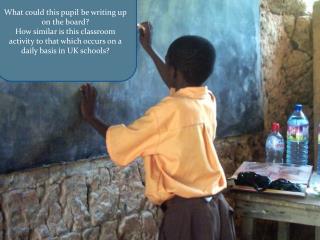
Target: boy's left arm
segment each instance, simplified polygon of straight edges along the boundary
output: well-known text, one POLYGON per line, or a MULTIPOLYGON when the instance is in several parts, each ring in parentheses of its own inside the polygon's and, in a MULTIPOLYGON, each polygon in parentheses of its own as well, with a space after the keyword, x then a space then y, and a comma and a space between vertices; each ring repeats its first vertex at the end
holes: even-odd
POLYGON ((80 90, 82 95, 81 102, 81 114, 84 120, 88 122, 94 129, 98 131, 99 134, 106 138, 106 133, 109 127, 109 126, 104 123, 97 117, 95 113, 96 105, 96 100, 97 92, 95 88, 89 84, 86 84, 81 86, 80 90))

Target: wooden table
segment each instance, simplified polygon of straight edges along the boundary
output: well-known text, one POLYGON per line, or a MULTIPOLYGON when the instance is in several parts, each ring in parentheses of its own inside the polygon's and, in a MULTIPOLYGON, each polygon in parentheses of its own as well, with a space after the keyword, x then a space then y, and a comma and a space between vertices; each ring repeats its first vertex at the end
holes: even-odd
POLYGON ((315 226, 315 239, 320 240, 320 196, 312 195, 309 190, 317 184, 320 185, 320 176, 313 174, 311 179, 310 186, 307 192, 310 193, 305 197, 297 197, 257 193, 251 193, 239 191, 233 191, 232 194, 235 200, 235 212, 242 217, 241 235, 241 239, 245 240, 249 240, 253 239, 254 227, 254 219, 261 219, 278 221, 278 239, 285 240, 289 239, 289 227, 290 223, 295 223, 315 226))

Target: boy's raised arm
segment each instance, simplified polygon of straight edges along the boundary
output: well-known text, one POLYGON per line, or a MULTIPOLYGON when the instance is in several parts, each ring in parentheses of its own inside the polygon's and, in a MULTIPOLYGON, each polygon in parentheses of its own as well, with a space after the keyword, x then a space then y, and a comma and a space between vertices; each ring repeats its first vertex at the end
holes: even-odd
POLYGON ((163 80, 168 87, 169 88, 175 87, 174 86, 169 76, 169 70, 167 65, 165 62, 159 55, 152 47, 152 27, 150 23, 148 22, 144 22, 139 24, 138 23, 138 27, 140 35, 140 42, 142 46, 148 54, 152 59, 155 64, 160 75, 163 80))

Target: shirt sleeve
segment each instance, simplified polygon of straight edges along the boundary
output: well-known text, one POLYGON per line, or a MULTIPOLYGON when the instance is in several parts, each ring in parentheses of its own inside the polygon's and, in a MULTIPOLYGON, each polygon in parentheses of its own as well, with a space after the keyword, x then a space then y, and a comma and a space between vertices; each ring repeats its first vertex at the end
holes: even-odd
POLYGON ((106 136, 106 144, 107 150, 112 161, 121 166, 126 166, 140 156, 155 154, 157 145, 159 140, 159 136, 155 113, 154 114, 150 108, 143 116, 127 126, 123 124, 111 126, 107 131, 106 136))

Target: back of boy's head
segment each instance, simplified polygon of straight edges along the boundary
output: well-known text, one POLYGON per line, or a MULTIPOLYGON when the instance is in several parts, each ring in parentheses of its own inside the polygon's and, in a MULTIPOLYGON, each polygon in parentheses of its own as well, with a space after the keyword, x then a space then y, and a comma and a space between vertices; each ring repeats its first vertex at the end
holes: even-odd
POLYGON ((214 47, 207 39, 197 36, 184 36, 175 40, 169 47, 167 54, 167 62, 168 64, 181 72, 186 82, 193 86, 201 86, 208 78, 212 74, 214 66, 216 56, 214 47))

